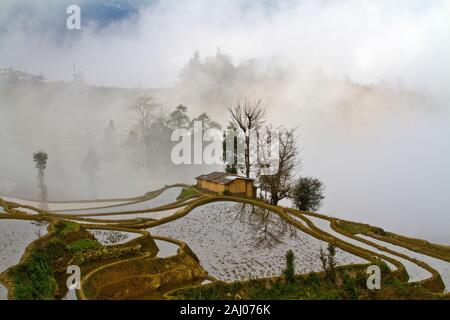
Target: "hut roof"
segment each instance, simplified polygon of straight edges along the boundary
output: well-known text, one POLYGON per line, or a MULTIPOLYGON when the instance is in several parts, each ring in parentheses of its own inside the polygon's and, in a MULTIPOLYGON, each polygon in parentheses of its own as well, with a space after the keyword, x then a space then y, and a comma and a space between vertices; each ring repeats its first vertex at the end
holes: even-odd
POLYGON ((201 180, 203 180, 215 183, 227 185, 238 179, 241 180, 251 181, 253 182, 255 180, 246 177, 235 174, 225 173, 227 172, 220 172, 216 171, 214 172, 196 177, 196 179, 201 180))

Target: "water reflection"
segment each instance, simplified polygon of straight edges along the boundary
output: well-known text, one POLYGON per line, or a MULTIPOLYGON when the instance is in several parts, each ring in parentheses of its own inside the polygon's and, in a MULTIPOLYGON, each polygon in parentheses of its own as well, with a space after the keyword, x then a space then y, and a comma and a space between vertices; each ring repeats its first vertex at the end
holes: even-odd
POLYGON ((285 237, 294 238, 297 236, 297 229, 293 226, 284 220, 277 214, 267 209, 249 204, 237 204, 232 206, 230 211, 235 213, 234 219, 249 225, 254 241, 255 248, 270 248, 282 243, 285 237))

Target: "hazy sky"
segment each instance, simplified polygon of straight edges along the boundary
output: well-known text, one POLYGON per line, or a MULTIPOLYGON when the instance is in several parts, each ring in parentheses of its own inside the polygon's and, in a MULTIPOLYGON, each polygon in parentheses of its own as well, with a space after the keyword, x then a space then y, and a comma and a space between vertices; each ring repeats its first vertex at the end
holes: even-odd
POLYGON ((439 0, 355 1, 254 1, 246 0, 224 1, 191 0, 187 1, 103 0, 18 0, 3 0, 0 5, 0 66, 10 66, 37 72, 44 71, 48 77, 56 79, 70 79, 74 61, 82 69, 88 82, 97 84, 119 86, 168 86, 176 80, 181 67, 196 49, 203 55, 213 54, 219 46, 238 62, 244 59, 279 57, 294 65, 300 71, 317 70, 333 77, 343 78, 347 75, 358 82, 377 83, 383 79, 395 83, 401 78, 404 83, 425 89, 444 90, 450 73, 450 1, 439 0), (80 4, 82 11, 82 31, 70 31, 65 29, 66 7, 70 4, 80 4))

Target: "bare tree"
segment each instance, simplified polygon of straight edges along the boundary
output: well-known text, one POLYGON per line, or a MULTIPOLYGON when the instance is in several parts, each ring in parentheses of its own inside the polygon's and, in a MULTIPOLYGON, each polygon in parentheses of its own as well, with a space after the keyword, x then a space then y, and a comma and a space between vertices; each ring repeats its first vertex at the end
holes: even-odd
POLYGON ((134 110, 137 117, 136 119, 137 123, 137 130, 142 139, 143 147, 143 153, 144 151, 143 159, 144 163, 143 164, 144 168, 147 168, 148 162, 147 138, 149 130, 151 126, 154 119, 154 112, 158 105, 153 102, 153 98, 149 97, 139 97, 135 102, 132 108, 134 110))
POLYGON ((300 164, 299 154, 296 142, 296 128, 292 129, 287 129, 282 127, 278 129, 278 135, 277 139, 278 145, 278 153, 276 161, 276 166, 273 170, 273 174, 260 175, 260 180, 261 190, 269 193, 270 197, 270 203, 273 205, 277 205, 279 201, 289 196, 292 188, 292 180, 294 175, 299 168, 300 164))
POLYGON ((245 175, 250 178, 250 173, 252 165, 250 158, 251 135, 251 131, 257 129, 264 123, 265 113, 261 100, 253 101, 245 98, 244 102, 238 102, 233 108, 228 108, 231 114, 233 124, 244 134, 244 140, 245 146, 244 161, 245 175))

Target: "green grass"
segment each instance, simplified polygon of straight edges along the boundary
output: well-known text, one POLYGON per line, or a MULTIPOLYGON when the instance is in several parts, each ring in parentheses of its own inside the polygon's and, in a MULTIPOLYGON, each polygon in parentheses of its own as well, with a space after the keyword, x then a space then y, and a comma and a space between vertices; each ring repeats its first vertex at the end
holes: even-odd
POLYGON ((178 201, 180 201, 194 197, 201 195, 201 192, 198 190, 193 186, 189 187, 183 188, 180 194, 177 198, 178 201))
POLYGON ((72 232, 75 232, 79 230, 80 226, 80 225, 74 222, 70 221, 62 220, 58 225, 57 227, 57 231, 59 235, 65 236, 72 232))
POLYGON ((69 264, 74 253, 81 252, 102 246, 98 241, 85 237, 90 235, 77 223, 66 221, 59 221, 55 226, 55 230, 47 237, 37 240, 23 262, 10 269, 7 274, 14 284, 14 298, 18 300, 43 300, 54 299, 58 290, 58 283, 63 284, 67 276, 65 272, 67 265, 69 264), (71 242, 69 245, 69 238, 71 242))
POLYGON ((345 271, 339 271, 338 277, 338 281, 334 282, 319 274, 314 273, 303 276, 296 276, 292 282, 284 281, 282 277, 275 279, 258 279, 247 281, 230 283, 218 282, 208 285, 183 289, 174 292, 173 296, 178 299, 197 300, 237 300, 241 299, 260 300, 352 300, 360 299, 362 300, 371 299, 434 299, 439 298, 427 290, 401 281, 382 271, 382 283, 381 290, 368 290, 366 286, 367 276, 365 272, 365 268, 350 268, 345 271))
POLYGON ((336 223, 339 228, 352 234, 362 234, 373 233, 381 235, 385 235, 387 233, 381 228, 379 228, 371 226, 367 224, 364 224, 346 221, 337 221, 336 223))
POLYGON ((450 262, 450 246, 441 245, 428 242, 424 240, 411 238, 395 234, 384 230, 380 228, 364 224, 346 221, 337 221, 336 223, 339 228, 352 234, 367 234, 365 235, 375 234, 383 237, 385 241, 390 240, 395 244, 399 245, 411 250, 420 252, 424 254, 433 256, 450 262))
POLYGON ((317 299, 342 299, 346 297, 341 290, 340 290, 330 282, 314 274, 312 274, 305 278, 301 277, 296 277, 292 282, 287 282, 280 278, 273 282, 255 279, 247 282, 235 282, 230 284, 222 282, 218 282, 210 285, 194 288, 188 288, 175 292, 175 296, 180 299, 209 300, 238 300, 242 299, 259 300, 268 300, 317 299))
POLYGON ((15 299, 20 300, 46 300, 53 299, 54 294, 58 284, 53 276, 52 270, 46 258, 46 255, 40 250, 34 252, 24 264, 20 264, 11 271, 11 276, 14 282, 15 288, 15 299))
POLYGON ((75 241, 69 245, 70 250, 72 253, 81 252, 93 249, 95 249, 101 246, 101 245, 97 240, 89 239, 80 239, 76 241, 75 241))

